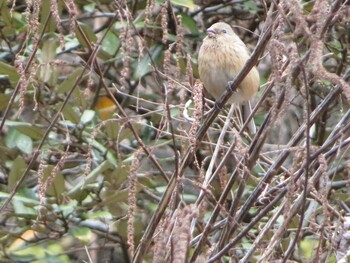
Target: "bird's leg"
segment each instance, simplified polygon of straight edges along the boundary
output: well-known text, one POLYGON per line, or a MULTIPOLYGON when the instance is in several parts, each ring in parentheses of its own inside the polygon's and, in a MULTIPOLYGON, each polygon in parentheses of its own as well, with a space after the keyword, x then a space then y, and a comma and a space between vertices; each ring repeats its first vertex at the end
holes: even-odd
POLYGON ((214 108, 216 108, 220 111, 224 110, 223 109, 223 107, 221 107, 217 100, 216 100, 214 104, 214 105, 213 109, 210 111, 214 110, 214 108))
MULTIPOLYGON (((237 87, 235 86, 233 86, 233 81, 228 81, 226 87, 226 89, 232 92, 232 94, 231 95, 237 92, 237 87)), ((220 111, 224 110, 223 109, 223 107, 220 107, 219 102, 218 104, 217 99, 214 104, 214 108, 216 108, 220 111)))
POLYGON ((206 117, 211 115, 212 113, 212 112, 216 111, 216 109, 220 111, 221 111, 225 108, 224 107, 220 107, 219 103, 216 101, 215 100, 214 105, 208 112, 204 113, 204 115, 202 116, 206 117))

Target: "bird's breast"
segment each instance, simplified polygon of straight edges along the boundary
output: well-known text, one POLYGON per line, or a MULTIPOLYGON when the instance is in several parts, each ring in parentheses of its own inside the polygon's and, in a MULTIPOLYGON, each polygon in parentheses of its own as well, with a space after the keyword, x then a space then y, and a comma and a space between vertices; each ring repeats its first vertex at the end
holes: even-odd
MULTIPOLYGON (((200 78, 202 81, 207 91, 217 100, 225 91, 228 82, 234 79, 234 77, 238 74, 245 64, 249 57, 246 47, 241 45, 226 45, 217 41, 207 41, 202 46, 199 52, 198 61, 200 78)), ((237 91, 230 99, 231 102, 239 102, 247 100, 256 93, 259 83, 259 76, 255 67, 251 71, 242 82, 237 91)))

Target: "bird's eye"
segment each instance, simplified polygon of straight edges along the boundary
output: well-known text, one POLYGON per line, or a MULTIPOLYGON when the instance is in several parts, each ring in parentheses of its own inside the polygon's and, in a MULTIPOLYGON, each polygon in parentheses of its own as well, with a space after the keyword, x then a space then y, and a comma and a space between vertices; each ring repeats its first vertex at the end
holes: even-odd
POLYGON ((222 29, 223 34, 224 33, 227 33, 227 30, 226 29, 222 29))

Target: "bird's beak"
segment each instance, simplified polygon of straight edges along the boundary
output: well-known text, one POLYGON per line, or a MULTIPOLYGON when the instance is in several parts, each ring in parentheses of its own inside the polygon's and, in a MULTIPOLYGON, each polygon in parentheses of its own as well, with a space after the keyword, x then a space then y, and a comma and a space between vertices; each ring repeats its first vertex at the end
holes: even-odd
POLYGON ((210 38, 211 38, 215 37, 216 33, 216 31, 214 29, 210 28, 208 30, 207 28, 207 33, 210 38))

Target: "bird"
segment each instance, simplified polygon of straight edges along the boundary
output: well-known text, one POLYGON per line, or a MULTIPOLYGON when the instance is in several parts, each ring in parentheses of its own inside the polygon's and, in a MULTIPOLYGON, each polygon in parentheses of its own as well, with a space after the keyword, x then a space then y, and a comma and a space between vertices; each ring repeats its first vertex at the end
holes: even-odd
MULTIPOLYGON (((216 100, 222 96, 226 89, 227 84, 235 78, 248 60, 250 56, 249 50, 245 44, 233 30, 229 24, 223 22, 219 22, 214 24, 207 29, 207 35, 204 39, 198 54, 198 65, 199 77, 208 93, 216 100)), ((249 101, 257 92, 259 88, 260 78, 257 68, 254 66, 237 88, 228 101, 229 104, 243 104, 245 113, 244 112, 243 120, 249 116, 249 101)), ((248 127, 251 133, 255 133, 255 128, 252 127, 248 127)))

